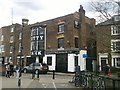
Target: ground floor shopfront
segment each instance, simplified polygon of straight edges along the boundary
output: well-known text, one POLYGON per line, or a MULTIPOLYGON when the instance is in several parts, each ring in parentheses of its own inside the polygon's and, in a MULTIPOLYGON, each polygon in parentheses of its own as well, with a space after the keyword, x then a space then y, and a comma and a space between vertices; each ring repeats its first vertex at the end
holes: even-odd
MULTIPOLYGON (((25 55, 27 56, 23 55, 25 56, 22 55, 21 57, 19 56, 16 57, 16 63, 20 62, 20 61, 22 62, 22 66, 25 66, 30 64, 34 62, 44 63, 48 64, 50 72, 51 71, 55 70, 57 72, 74 72, 75 70, 75 66, 80 66, 80 69, 81 71, 86 70, 86 65, 87 51, 85 50, 54 50, 52 51, 46 51, 44 56, 40 57, 42 56, 29 56, 25 55)), ((4 60, 6 64, 7 63, 6 60, 4 60)))
POLYGON ((86 70, 86 58, 83 56, 88 54, 87 53, 86 50, 81 50, 79 51, 75 51, 78 52, 78 53, 66 51, 62 51, 54 53, 51 52, 51 53, 46 54, 43 58, 43 62, 48 64, 49 68, 50 71, 55 70, 57 72, 74 72, 75 70, 75 66, 80 66, 80 70, 83 71, 81 70, 86 70))

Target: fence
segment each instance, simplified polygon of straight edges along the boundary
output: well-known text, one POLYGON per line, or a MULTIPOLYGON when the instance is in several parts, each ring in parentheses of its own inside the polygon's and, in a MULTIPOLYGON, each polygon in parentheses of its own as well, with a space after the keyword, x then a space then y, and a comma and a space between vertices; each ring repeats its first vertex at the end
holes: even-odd
POLYGON ((80 86, 84 88, 89 88, 95 90, 106 90, 110 89, 115 90, 120 90, 120 78, 116 76, 112 76, 102 75, 103 74, 100 75, 89 72, 79 72, 81 73, 76 73, 74 77, 74 80, 75 86, 80 86))

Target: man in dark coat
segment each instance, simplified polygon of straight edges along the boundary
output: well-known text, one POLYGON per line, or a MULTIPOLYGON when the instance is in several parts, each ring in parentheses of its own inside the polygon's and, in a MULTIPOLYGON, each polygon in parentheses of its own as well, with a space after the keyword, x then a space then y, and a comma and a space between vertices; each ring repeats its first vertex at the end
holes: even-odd
POLYGON ((35 77, 35 63, 33 63, 32 70, 32 79, 36 78, 35 77))

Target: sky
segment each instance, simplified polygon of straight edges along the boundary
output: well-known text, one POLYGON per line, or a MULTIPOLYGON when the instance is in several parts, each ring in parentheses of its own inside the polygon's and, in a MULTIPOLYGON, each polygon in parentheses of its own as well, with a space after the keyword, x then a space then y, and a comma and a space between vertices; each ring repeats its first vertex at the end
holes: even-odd
POLYGON ((7 26, 12 24, 17 23, 21 24, 22 23, 22 19, 24 18, 29 19, 29 24, 32 24, 37 22, 41 22, 47 20, 56 18, 62 16, 70 14, 76 12, 80 7, 80 5, 82 5, 86 12, 86 16, 92 18, 96 17, 95 16, 93 11, 91 9, 90 11, 89 3, 92 1, 90 0, 0 0, 0 27, 7 26))

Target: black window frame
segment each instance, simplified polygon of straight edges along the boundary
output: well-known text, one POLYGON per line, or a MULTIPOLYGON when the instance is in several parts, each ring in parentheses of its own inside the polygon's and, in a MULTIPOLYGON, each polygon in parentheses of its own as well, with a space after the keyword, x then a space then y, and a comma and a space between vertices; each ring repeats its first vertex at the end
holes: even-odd
POLYGON ((47 59, 47 65, 51 66, 52 64, 52 56, 48 56, 47 59))
POLYGON ((64 48, 64 38, 58 38, 58 48, 64 48))

